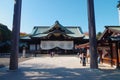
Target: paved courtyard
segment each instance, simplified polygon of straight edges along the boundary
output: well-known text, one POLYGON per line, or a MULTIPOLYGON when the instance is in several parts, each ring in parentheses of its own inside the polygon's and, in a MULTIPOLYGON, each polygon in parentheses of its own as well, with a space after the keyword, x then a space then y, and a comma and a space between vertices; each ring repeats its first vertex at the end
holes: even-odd
POLYGON ((83 65, 79 63, 79 58, 78 58, 75 56, 59 56, 51 58, 52 57, 46 56, 48 57, 33 57, 32 59, 19 63, 19 69, 16 71, 10 71, 9 72, 8 67, 4 68, 0 68, 0 80, 120 80, 120 70, 117 70, 106 65, 99 65, 99 68, 101 69, 90 69, 88 64, 85 66, 81 66, 83 65))

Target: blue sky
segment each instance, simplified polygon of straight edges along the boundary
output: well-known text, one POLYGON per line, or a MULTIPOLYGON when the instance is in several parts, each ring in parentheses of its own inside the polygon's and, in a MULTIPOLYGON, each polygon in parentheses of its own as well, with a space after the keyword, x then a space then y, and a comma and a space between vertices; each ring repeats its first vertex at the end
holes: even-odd
MULTIPOLYGON (((56 20, 57 20, 64 26, 79 26, 81 27, 83 32, 88 32, 88 24, 87 7, 87 0, 22 0, 22 6, 21 23, 21 32, 31 33, 32 30, 34 26, 49 26, 53 25, 56 20)), ((104 26, 109 25, 119 25, 118 16, 118 12, 116 6, 118 4, 117 0, 94 0, 95 13, 96 27, 96 32, 103 32, 104 28, 105 30, 104 26)), ((0 23, 7 25, 10 30, 12 29, 13 14, 14 0, 0 0, 0 23)))

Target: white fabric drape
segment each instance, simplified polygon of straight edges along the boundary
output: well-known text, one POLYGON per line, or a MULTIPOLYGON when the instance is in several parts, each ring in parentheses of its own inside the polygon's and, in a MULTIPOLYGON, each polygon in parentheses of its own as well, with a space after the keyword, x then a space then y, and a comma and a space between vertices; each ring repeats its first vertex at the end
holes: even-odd
POLYGON ((70 50, 73 49, 73 41, 41 41, 41 46, 40 44, 41 48, 42 49, 47 50, 52 49, 56 47, 58 47, 62 49, 70 50))
POLYGON ((30 50, 35 50, 35 44, 30 44, 30 50))
POLYGON ((40 45, 38 43, 37 45, 37 50, 39 50, 40 49, 40 45))

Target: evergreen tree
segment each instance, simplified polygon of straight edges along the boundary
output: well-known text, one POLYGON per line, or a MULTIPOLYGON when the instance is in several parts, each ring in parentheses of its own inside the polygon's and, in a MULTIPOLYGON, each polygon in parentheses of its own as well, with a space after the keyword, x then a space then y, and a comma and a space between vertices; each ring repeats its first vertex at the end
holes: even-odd
POLYGON ((7 27, 6 25, 0 24, 0 42, 10 41, 11 37, 11 32, 7 27))
POLYGON ((100 32, 98 32, 96 36, 96 37, 98 41, 99 37, 103 34, 100 32))

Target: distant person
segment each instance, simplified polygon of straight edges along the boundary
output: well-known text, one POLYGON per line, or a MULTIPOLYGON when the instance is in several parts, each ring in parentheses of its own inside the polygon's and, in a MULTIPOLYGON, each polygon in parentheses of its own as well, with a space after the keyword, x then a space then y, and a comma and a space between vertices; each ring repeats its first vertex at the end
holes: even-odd
POLYGON ((86 60, 87 50, 88 49, 84 48, 82 50, 82 62, 83 66, 86 66, 86 60))
POLYGON ((90 52, 88 47, 87 49, 86 60, 87 63, 89 63, 90 52))
POLYGON ((98 54, 98 58, 97 59, 99 65, 100 63, 100 54, 98 54))
POLYGON ((83 60, 82 54, 79 54, 80 62, 81 64, 82 62, 82 58, 83 60))
POLYGON ((77 55, 79 59, 79 57, 80 53, 78 51, 77 55))
POLYGON ((25 58, 26 56, 26 49, 27 48, 23 47, 23 52, 22 57, 25 58))
POLYGON ((53 57, 54 56, 54 52, 52 51, 51 53, 51 57, 53 57))

